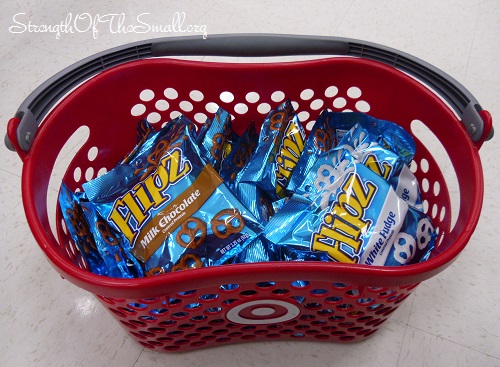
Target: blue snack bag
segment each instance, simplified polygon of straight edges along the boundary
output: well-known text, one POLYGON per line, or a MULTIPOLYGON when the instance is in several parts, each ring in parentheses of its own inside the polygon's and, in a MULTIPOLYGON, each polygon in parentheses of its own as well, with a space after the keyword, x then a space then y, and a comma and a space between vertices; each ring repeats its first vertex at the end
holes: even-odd
POLYGON ((105 261, 108 271, 108 275, 112 277, 129 278, 143 277, 144 275, 141 267, 137 260, 131 255, 121 235, 112 229, 108 222, 99 216, 93 204, 89 202, 82 202, 83 211, 92 231, 96 246, 101 256, 105 261))
POLYGON ((137 123, 136 132, 136 145, 132 151, 126 155, 120 163, 125 164, 129 163, 136 155, 140 150, 145 142, 150 139, 155 132, 154 128, 152 126, 146 119, 142 119, 137 123))
POLYGON ((390 179, 389 182, 394 189, 397 195, 404 200, 405 200, 408 205, 418 211, 423 211, 423 207, 421 197, 420 188, 417 180, 415 176, 408 166, 404 165, 398 175, 395 176, 390 179))
POLYGON ((98 179, 85 184, 84 189, 88 191, 89 200, 94 203, 99 214, 122 236, 131 253, 142 264, 147 276, 189 268, 223 264, 242 250, 262 229, 257 221, 224 184, 211 165, 205 163, 192 139, 189 126, 185 124, 168 148, 154 158, 152 165, 146 165, 132 177, 121 177, 122 186, 115 183, 123 172, 129 175, 131 170, 114 173, 109 172, 98 179))
POLYGON ((63 183, 62 183, 58 199, 63 218, 70 236, 81 254, 90 271, 96 274, 103 275, 108 275, 108 269, 95 244, 93 236, 80 203, 85 199, 83 192, 74 193, 63 183))
POLYGON ((375 140, 380 140, 357 123, 343 138, 340 144, 343 148, 348 150, 352 156, 390 183, 399 197, 406 201, 408 205, 418 210, 422 211, 422 205, 418 183, 414 175, 401 157, 393 151, 383 147, 375 140))
POLYGON ((381 146, 394 152, 403 160, 406 165, 410 164, 416 151, 415 143, 409 133, 400 126, 392 122, 378 119, 363 113, 355 112, 344 113, 332 112, 328 113, 336 115, 331 119, 335 125, 336 139, 340 142, 347 133, 357 124, 361 125, 372 137, 373 141, 376 141, 381 146))
POLYGON ((400 232, 396 236, 393 248, 389 257, 389 261, 392 261, 392 265, 412 264, 424 261, 428 259, 432 250, 434 249, 437 237, 436 231, 429 217, 423 213, 410 207, 400 232))
POLYGON ((290 245, 312 251, 321 251, 327 253, 330 259, 337 262, 382 265, 394 265, 394 242, 406 220, 409 209, 405 201, 398 197, 390 185, 381 177, 365 166, 354 159, 347 150, 337 150, 332 162, 332 155, 321 155, 316 164, 317 170, 310 172, 313 183, 308 193, 304 195, 295 194, 289 201, 271 220, 265 227, 265 235, 271 242, 290 245))
POLYGON ((242 135, 231 147, 230 151, 224 159, 223 159, 219 173, 226 183, 231 187, 232 187, 237 174, 248 162, 254 151, 258 143, 259 135, 255 127, 255 124, 252 122, 242 135))
POLYGON ((320 154, 324 153, 337 146, 337 138, 335 132, 333 119, 336 115, 325 109, 318 117, 312 128, 306 141, 303 151, 290 178, 287 188, 288 192, 295 192, 298 187, 302 183, 310 169, 320 154))
POLYGON ((236 132, 231 129, 225 143, 223 147, 222 161, 227 158, 227 157, 230 153, 233 147, 237 142, 240 138, 240 137, 236 132))
MULTIPOLYGON (((304 153, 300 158, 290 180, 288 187, 288 191, 295 192, 305 179, 314 164, 320 155, 340 145, 355 148, 359 145, 363 146, 367 139, 369 144, 378 144, 385 154, 393 154, 403 162, 397 166, 409 165, 415 153, 415 144, 412 137, 403 128, 396 124, 388 121, 376 119, 366 114, 354 112, 332 112, 328 110, 324 110, 317 119, 312 129, 305 146, 304 153)), ((377 172, 383 176, 383 172, 377 172)))
POLYGON ((288 195, 286 189, 290 177, 298 161, 304 145, 305 134, 289 99, 268 114, 261 128, 257 148, 241 171, 237 174, 234 184, 234 191, 242 201, 262 223, 266 223, 272 213, 272 202, 288 195), (261 213, 268 213, 266 216, 261 213))
POLYGON ((219 170, 227 140, 231 137, 231 118, 230 114, 221 108, 219 108, 216 113, 213 119, 206 122, 200 130, 196 138, 196 142, 199 147, 201 156, 207 164, 211 164, 216 171, 219 170))
POLYGON ((268 114, 261 128, 258 144, 256 150, 245 167, 239 172, 236 178, 236 189, 240 183, 250 183, 256 185, 269 194, 271 198, 275 200, 286 196, 285 189, 288 184, 289 178, 298 160, 304 146, 305 134, 296 114, 289 99, 268 114))
MULTIPOLYGON (((305 132, 296 114, 294 114, 292 119, 284 127, 282 140, 277 152, 275 159, 275 172, 276 178, 270 182, 272 182, 276 192, 276 198, 283 198, 288 196, 287 188, 291 177, 296 167, 304 148, 305 142, 305 132)), ((264 190, 269 190, 271 188, 263 186, 264 190)))
POLYGON ((392 151, 384 148, 377 142, 371 134, 357 123, 349 132, 345 134, 339 145, 344 149, 348 150, 351 155, 357 160, 369 168, 387 181, 399 173, 404 165, 402 158, 392 151))
POLYGON ((237 192, 238 196, 240 199, 259 221, 260 223, 264 224, 268 222, 270 218, 274 215, 274 209, 271 196, 267 192, 263 190, 258 186, 253 183, 243 182, 238 185, 237 192))
POLYGON ((168 122, 162 129, 155 133, 148 135, 148 139, 143 142, 133 157, 125 162, 136 168, 136 173, 141 172, 142 177, 146 176, 154 170, 163 154, 169 149, 176 146, 180 146, 183 140, 189 139, 193 139, 196 133, 195 126, 187 117, 181 115, 176 118, 168 122))
POLYGON ((122 191, 124 187, 133 186, 150 175, 158 166, 161 158, 165 153, 169 149, 180 146, 187 139, 192 139, 195 130, 193 122, 182 115, 167 123, 161 130, 153 134, 137 148, 133 155, 128 158, 125 163, 121 163, 103 175, 96 178, 82 185, 87 197, 92 201, 97 197, 110 197, 122 191))
POLYGON ((276 261, 329 261, 327 253, 321 252, 315 252, 306 250, 292 246, 271 243, 266 237, 261 234, 254 239, 242 252, 232 259, 231 263, 235 264, 240 263, 250 263, 276 261))

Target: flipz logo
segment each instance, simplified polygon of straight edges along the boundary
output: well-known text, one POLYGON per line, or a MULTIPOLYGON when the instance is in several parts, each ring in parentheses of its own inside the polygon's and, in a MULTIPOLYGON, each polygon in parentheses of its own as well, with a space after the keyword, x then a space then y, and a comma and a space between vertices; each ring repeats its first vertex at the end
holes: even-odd
POLYGON ((359 255, 363 242, 362 236, 366 233, 372 224, 372 220, 365 217, 366 210, 371 204, 378 189, 376 185, 370 181, 364 183, 358 173, 354 171, 349 173, 340 189, 336 200, 332 205, 330 211, 324 215, 322 222, 319 228, 313 235, 311 241, 311 250, 317 251, 327 252, 332 260, 347 263, 357 263, 359 260, 359 255))
POLYGON ((183 159, 182 153, 179 148, 175 148, 160 160, 157 169, 153 172, 124 195, 116 200, 107 219, 119 229, 133 245, 135 238, 147 221, 150 216, 151 210, 158 208, 170 199, 170 196, 166 193, 169 188, 181 180, 192 171, 192 165, 189 160, 183 159))
POLYGON ((276 182, 277 180, 276 191, 279 197, 285 197, 285 189, 288 183, 293 170, 296 166, 305 145, 305 135, 303 129, 299 129, 299 124, 292 118, 284 134, 284 138, 278 152, 276 159, 277 166, 276 171, 276 182))
POLYGON ((369 168, 380 176, 387 180, 388 180, 393 170, 393 167, 389 162, 385 161, 380 161, 376 155, 374 154, 368 154, 365 158, 363 162, 363 164, 369 168))

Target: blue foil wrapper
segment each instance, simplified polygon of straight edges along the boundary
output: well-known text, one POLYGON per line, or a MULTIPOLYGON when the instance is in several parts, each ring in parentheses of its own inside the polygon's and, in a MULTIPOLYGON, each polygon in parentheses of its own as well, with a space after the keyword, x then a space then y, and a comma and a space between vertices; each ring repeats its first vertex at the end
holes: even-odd
MULTIPOLYGON (((157 147, 161 143, 161 154, 155 154, 153 160, 150 153, 145 161, 151 164, 140 167, 132 161, 127 165, 122 165, 95 180, 85 183, 84 188, 99 214, 124 238, 129 250, 143 265, 146 275, 154 275, 172 271, 222 264, 240 252, 262 229, 257 221, 224 184, 211 165, 207 165, 200 156, 198 148, 192 139, 189 123, 178 126, 166 125, 167 132, 158 132, 163 138, 154 137, 151 147, 157 147)), ((142 156, 138 153, 137 160, 142 156)))
POLYGON ((240 138, 231 146, 231 150, 223 160, 219 172, 224 181, 231 187, 234 185, 234 182, 239 171, 248 163, 258 144, 259 135, 255 128, 255 124, 251 123, 240 138))
POLYGON ((304 145, 305 133, 292 106, 291 102, 287 100, 276 109, 270 112, 262 126, 259 138, 259 144, 247 163, 237 175, 233 186, 235 192, 242 201, 262 223, 266 223, 272 214, 272 202, 288 195, 286 188, 292 173, 298 161, 304 145))
POLYGON ((327 253, 321 252, 314 252, 288 245, 284 245, 272 243, 263 235, 259 235, 239 254, 230 261, 234 264, 239 263, 250 263, 276 261, 329 261, 327 253))
POLYGON ((63 182, 62 184, 58 199, 65 224, 68 232, 72 240, 80 252, 82 257, 87 265, 89 270, 95 274, 104 275, 108 275, 108 268, 104 260, 101 256, 97 248, 91 231, 81 206, 81 202, 86 199, 83 193, 73 193, 63 182))
POLYGON ((144 274, 140 264, 130 253, 123 237, 110 226, 107 221, 102 218, 96 211, 95 206, 89 202, 82 202, 82 207, 86 218, 90 226, 96 246, 100 254, 106 265, 109 277, 128 278, 144 277, 144 274))
POLYGON ((436 231, 429 217, 423 213, 410 207, 404 222, 400 231, 395 238, 394 245, 386 265, 392 265, 396 266, 404 264, 411 264, 421 262, 427 260, 435 246, 437 235, 436 231))
POLYGON ((142 120, 137 123, 136 138, 136 145, 132 151, 123 158, 121 164, 125 164, 129 163, 133 159, 134 159, 137 154, 141 149, 144 143, 150 139, 155 133, 155 131, 151 124, 145 119, 142 120))
POLYGON ((304 145, 305 133, 292 106, 288 100, 269 113, 261 128, 257 149, 251 157, 248 163, 238 174, 236 178, 236 191, 240 183, 250 183, 256 185, 262 190, 268 193, 274 201, 285 196, 285 189, 288 183, 289 178, 298 160, 304 145))
POLYGON ((354 158, 369 168, 390 183, 399 197, 406 201, 407 204, 415 209, 422 211, 422 205, 419 186, 416 178, 404 161, 397 153, 389 149, 383 147, 376 141, 380 141, 379 137, 371 134, 357 123, 342 139, 339 145, 344 149, 347 149, 354 158))
POLYGON ((409 206, 418 211, 423 211, 423 207, 421 197, 420 188, 417 180, 410 168, 404 165, 398 175, 396 175, 389 180, 389 182, 394 189, 397 195, 404 200, 409 206))
MULTIPOLYGON (((153 134, 149 135, 149 138, 136 147, 134 154, 130 156, 126 159, 125 163, 120 164, 103 175, 82 185, 87 196, 90 201, 95 201, 99 198, 105 198, 120 195, 130 187, 136 185, 157 169, 161 158, 167 151, 175 147, 179 147, 184 141, 193 139, 195 128, 193 123, 182 115, 167 123, 161 130, 153 134)), ((198 147, 194 145, 193 149, 199 154, 198 147)))
POLYGON ((377 143, 384 149, 394 152, 402 160, 404 164, 409 165, 415 153, 415 144, 411 135, 398 125, 388 121, 376 119, 366 114, 354 112, 332 112, 328 110, 324 110, 317 119, 310 133, 305 145, 304 152, 301 156, 293 173, 287 188, 292 192, 296 192, 298 188, 307 176, 309 171, 320 155, 340 145, 347 145, 355 147, 355 141, 349 141, 349 135, 344 140, 344 136, 348 135, 356 125, 361 126, 369 135, 370 142, 377 143))
POLYGON ((196 138, 196 142, 200 150, 200 154, 201 156, 207 164, 211 164, 214 169, 218 171, 223 157, 224 148, 228 139, 231 137, 231 118, 230 114, 221 108, 219 108, 213 119, 206 122, 200 130, 196 138))
POLYGON ((327 154, 321 155, 308 176, 309 190, 304 195, 294 194, 285 205, 270 221, 266 226, 264 232, 267 239, 274 243, 287 244, 306 250, 326 252, 331 260, 340 262, 379 265, 394 265, 393 256, 395 240, 406 220, 409 208, 405 201, 398 197, 387 181, 353 158, 347 150, 335 149, 327 154))

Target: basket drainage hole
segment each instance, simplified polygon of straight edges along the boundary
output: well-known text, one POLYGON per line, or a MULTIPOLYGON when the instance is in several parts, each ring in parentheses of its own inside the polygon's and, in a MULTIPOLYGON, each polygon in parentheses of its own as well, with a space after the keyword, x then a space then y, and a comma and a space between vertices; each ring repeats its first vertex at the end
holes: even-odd
POLYGON ((204 96, 202 92, 198 90, 192 90, 189 94, 190 98, 194 101, 199 102, 203 100, 204 98, 204 96))
POLYGON ((166 98, 171 99, 176 99, 178 96, 178 92, 173 88, 167 88, 164 90, 164 94, 166 98))
POLYGON ((306 288, 310 283, 309 281, 301 280, 297 280, 291 283, 292 287, 297 288, 306 288))
POLYGON ((247 102, 252 103, 256 103, 260 98, 259 94, 255 92, 249 92, 246 96, 246 98, 247 102))
POLYGON ((220 99, 222 102, 229 103, 233 101, 234 100, 234 96, 231 92, 227 91, 220 93, 220 99))
POLYGON ((146 102, 151 101, 154 97, 155 96, 154 92, 150 89, 146 89, 142 91, 139 96, 142 101, 146 102))
POLYGON ((252 296, 258 293, 257 291, 253 290, 248 290, 240 292, 240 295, 244 297, 247 297, 252 296))
POLYGON ((146 111, 146 106, 142 104, 137 104, 133 106, 131 110, 131 115, 134 116, 139 116, 143 115, 146 111))

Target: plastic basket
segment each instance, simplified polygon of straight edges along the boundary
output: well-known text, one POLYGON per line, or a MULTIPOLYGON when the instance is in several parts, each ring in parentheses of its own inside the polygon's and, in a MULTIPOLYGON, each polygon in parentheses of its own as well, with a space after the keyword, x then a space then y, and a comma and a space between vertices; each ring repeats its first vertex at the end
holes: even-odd
POLYGON ((421 282, 437 274, 449 266, 469 241, 479 217, 483 195, 483 179, 478 149, 492 132, 491 117, 461 85, 437 69, 407 54, 382 46, 355 40, 337 38, 261 35, 224 35, 203 40, 193 37, 167 38, 126 45, 85 59, 56 75, 32 93, 9 123, 7 140, 23 159, 22 194, 28 223, 38 243, 54 267, 65 279, 93 293, 132 337, 145 347, 160 351, 184 351, 203 347, 254 340, 308 340, 350 342, 363 340, 372 335, 421 282), (438 245, 428 261, 408 266, 394 267, 298 262, 231 265, 192 270, 139 279, 116 279, 91 274, 63 227, 60 212, 57 217, 58 240, 51 230, 47 205, 49 181, 56 158, 67 141, 82 126, 89 128, 89 136, 71 160, 63 180, 73 191, 104 169, 109 170, 135 144, 135 125, 139 118, 148 117, 157 127, 181 113, 200 124, 220 106, 234 114, 234 126, 241 132, 249 121, 262 121, 269 110, 286 97, 292 100, 305 127, 309 130, 314 119, 324 107, 339 111, 357 110, 398 123, 413 134, 415 121, 421 121, 442 145, 455 170, 460 193, 456 224, 451 221, 452 208, 447 181, 433 155, 416 136, 417 152, 412 167, 422 186, 424 204, 439 232, 438 245), (294 54, 325 54, 337 56, 314 60, 290 62, 239 63, 188 61, 154 56, 192 55, 275 56, 294 54))

